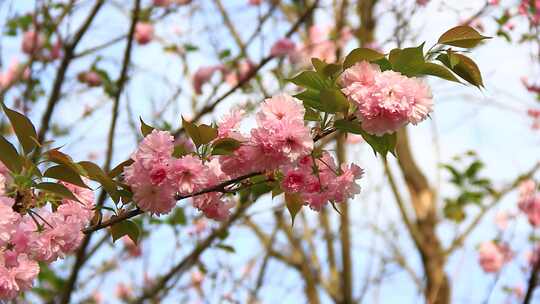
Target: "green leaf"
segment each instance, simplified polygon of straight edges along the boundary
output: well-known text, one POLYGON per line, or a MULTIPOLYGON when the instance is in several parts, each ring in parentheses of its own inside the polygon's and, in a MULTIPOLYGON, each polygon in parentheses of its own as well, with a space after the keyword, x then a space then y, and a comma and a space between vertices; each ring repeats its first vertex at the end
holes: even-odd
POLYGON ((123 172, 125 167, 129 166, 135 162, 131 159, 129 159, 119 164, 111 170, 109 172, 109 176, 112 178, 114 178, 118 176, 123 172))
POLYGON ((403 74, 407 76, 415 76, 421 71, 424 66, 425 61, 423 53, 423 48, 424 44, 421 44, 420 46, 412 48, 407 48, 403 49, 398 52, 394 50, 390 53, 390 61, 392 64, 392 69, 403 74))
POLYGON ((202 124, 198 126, 198 130, 200 135, 201 144, 204 145, 209 143, 217 137, 218 133, 218 129, 205 124, 202 124))
POLYGON ((305 111, 304 120, 309 121, 320 121, 321 119, 321 118, 318 112, 314 110, 310 107, 305 107, 305 111))
POLYGON ((479 44, 482 40, 486 39, 490 39, 492 37, 487 37, 482 35, 473 28, 472 27, 463 25, 455 27, 449 30, 440 36, 438 43, 447 45, 460 47, 465 48, 472 48, 479 44))
POLYGON ((309 107, 322 111, 322 107, 320 99, 320 90, 308 89, 304 91, 293 96, 303 101, 303 103, 306 108, 309 107))
POLYGON ((167 222, 168 224, 173 225, 185 225, 187 222, 185 214, 183 208, 175 208, 174 212, 168 217, 167 222))
POLYGON ((125 220, 111 226, 109 230, 113 239, 113 242, 115 242, 122 237, 127 235, 135 244, 138 244, 141 235, 141 231, 138 225, 134 222, 130 220, 125 220))
POLYGON ((340 90, 336 89, 322 89, 320 96, 321 104, 323 111, 329 113, 346 112, 349 108, 349 103, 347 99, 340 90))
POLYGON ((399 58, 401 51, 401 49, 396 48, 391 50, 388 57, 389 57, 389 61, 393 66, 396 63, 398 58, 399 58))
POLYGON ((14 146, 2 136, 0 136, 0 160, 11 172, 15 173, 19 173, 22 169, 22 160, 14 146))
POLYGON ((338 130, 350 133, 357 134, 361 134, 364 132, 361 127, 359 123, 357 121, 353 121, 342 119, 334 122, 334 127, 338 130))
POLYGON ((330 86, 327 84, 325 79, 321 75, 314 71, 305 71, 291 79, 289 81, 297 85, 305 88, 309 88, 318 91, 322 89, 330 86))
POLYGON ((186 132, 188 135, 190 137, 197 147, 200 145, 200 140, 201 142, 200 135, 198 129, 196 125, 186 120, 182 117, 182 126, 186 131, 186 132))
POLYGON ((10 109, 2 102, 2 107, 8 118, 20 143, 22 146, 25 153, 30 153, 37 145, 37 138, 38 138, 35 127, 32 123, 27 117, 22 114, 17 112, 10 109))
POLYGON ((395 155, 395 149, 397 141, 397 133, 387 134, 382 135, 384 136, 378 136, 370 134, 362 130, 361 135, 366 142, 373 148, 376 153, 379 153, 385 158, 388 152, 389 152, 395 155))
POLYGON ((110 196, 114 202, 119 202, 119 195, 117 189, 116 184, 109 175, 108 175, 96 164, 89 161, 82 161, 78 163, 85 171, 87 177, 92 180, 99 182, 110 196))
POLYGON ((461 54, 454 54, 451 56, 459 59, 459 63, 454 66, 453 71, 462 78, 471 84, 478 87, 483 87, 483 82, 480 70, 474 61, 468 57, 461 54))
POLYGON ((313 58, 312 57, 311 62, 316 71, 320 74, 324 76, 324 69, 328 64, 325 62, 317 58, 313 58))
POLYGON ((188 154, 188 152, 183 144, 178 144, 180 145, 175 145, 174 148, 172 155, 172 156, 176 158, 180 158, 180 157, 188 154))
POLYGON ((37 189, 43 190, 47 192, 52 193, 61 197, 61 198, 65 198, 70 200, 79 201, 75 196, 68 188, 63 185, 58 183, 48 182, 43 182, 33 186, 37 189))
POLYGON ((372 49, 366 48, 357 48, 350 52, 346 57, 342 66, 346 69, 361 61, 366 61, 371 62, 379 60, 384 58, 384 54, 382 54, 372 49))
POLYGON ((312 64, 317 72, 318 73, 325 78, 332 78, 332 79, 336 76, 342 71, 343 67, 339 64, 329 64, 317 58, 312 58, 311 60, 312 64))
POLYGON ((292 224, 293 225, 294 225, 294 221, 296 216, 303 206, 304 204, 302 199, 298 193, 285 193, 285 200, 287 208, 291 216, 292 224))
POLYGON ((373 63, 376 64, 380 67, 381 71, 385 71, 390 70, 392 69, 392 65, 390 61, 388 59, 384 58, 382 58, 382 59, 374 61, 373 63))
POLYGON ((450 201, 448 201, 443 210, 444 216, 449 219, 453 221, 458 223, 463 221, 465 218, 465 213, 463 207, 457 204, 450 201))
POLYGON ((207 125, 203 124, 198 126, 193 123, 186 121, 182 116, 182 125, 193 142, 197 147, 206 144, 210 142, 217 137, 217 129, 207 125))
POLYGON ((423 67, 420 73, 422 74, 435 76, 446 80, 457 82, 459 82, 459 81, 452 72, 445 67, 441 65, 428 62, 426 62, 423 67))
POLYGON ((212 155, 229 155, 231 154, 241 146, 241 142, 237 140, 230 138, 222 138, 213 143, 212 147, 213 145, 212 155))
POLYGON ((229 253, 235 253, 235 251, 234 247, 233 247, 229 245, 221 244, 217 244, 216 247, 217 248, 221 249, 229 253))
POLYGON ((153 127, 146 124, 140 116, 140 122, 141 124, 140 129, 143 136, 145 137, 153 131, 154 129, 153 127))
POLYGON ((73 184, 82 187, 90 189, 84 182, 78 173, 74 171, 69 167, 62 165, 57 165, 47 169, 43 174, 44 177, 48 177, 73 184))
POLYGON ((48 151, 44 153, 48 161, 61 165, 67 166, 68 167, 79 174, 82 173, 82 168, 79 164, 74 163, 70 156, 64 153, 59 151, 57 147, 48 151))
POLYGON ((366 142, 373 148, 376 153, 380 153, 385 158, 388 152, 395 154, 395 149, 397 141, 397 137, 396 133, 386 134, 382 136, 378 136, 370 134, 363 130, 359 122, 355 121, 343 120, 334 121, 334 127, 338 130, 350 133, 357 134, 361 135, 366 142))
POLYGON ((476 177, 478 173, 484 166, 484 165, 481 161, 477 160, 476 160, 466 169, 465 174, 465 176, 470 179, 476 178, 476 177))

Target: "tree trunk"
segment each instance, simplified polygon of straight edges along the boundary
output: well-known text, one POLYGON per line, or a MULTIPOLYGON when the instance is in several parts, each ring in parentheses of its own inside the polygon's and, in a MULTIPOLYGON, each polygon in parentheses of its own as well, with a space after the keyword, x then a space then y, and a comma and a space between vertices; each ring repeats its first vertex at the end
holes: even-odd
POLYGON ((430 186, 426 178, 416 164, 410 149, 407 132, 404 128, 397 133, 398 138, 396 150, 398 157, 398 162, 405 180, 416 216, 416 225, 420 234, 420 238, 416 245, 420 253, 425 273, 426 279, 425 297, 426 303, 433 304, 449 304, 451 296, 451 289, 448 278, 445 272, 444 268, 446 261, 441 243, 436 233, 437 215, 436 195, 434 190, 430 186))

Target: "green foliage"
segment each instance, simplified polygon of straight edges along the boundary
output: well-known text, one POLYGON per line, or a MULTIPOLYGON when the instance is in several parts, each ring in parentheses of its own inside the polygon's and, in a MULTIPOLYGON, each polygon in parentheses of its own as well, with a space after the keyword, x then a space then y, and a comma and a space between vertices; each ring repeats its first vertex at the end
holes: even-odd
POLYGON ((115 242, 119 239, 124 236, 128 236, 134 243, 138 244, 141 234, 141 230, 139 226, 134 222, 130 220, 125 220, 111 226, 109 230, 114 242, 115 242))
POLYGON ((114 178, 120 175, 123 171, 125 167, 130 165, 133 164, 134 161, 132 159, 128 159, 128 160, 122 162, 115 167, 109 172, 109 176, 112 178, 114 178))
POLYGON ((16 173, 21 172, 23 163, 22 160, 14 146, 2 136, 0 136, 0 160, 11 172, 16 173))
POLYGON ((449 30, 441 35, 438 41, 439 44, 443 44, 453 46, 464 48, 472 48, 478 45, 482 40, 491 38, 484 36, 477 32, 474 28, 467 26, 458 26, 449 30))
POLYGON ((2 107, 8 118, 21 145, 22 145, 24 152, 28 154, 37 146, 37 135, 36 130, 33 124, 27 117, 22 114, 10 109, 2 102, 2 107))
POLYGON ((471 84, 478 87, 483 87, 483 82, 480 70, 474 61, 468 57, 464 55, 452 52, 447 52, 449 53, 437 55, 437 60, 441 61, 442 63, 466 81, 471 84))
POLYGON ((151 126, 146 124, 140 116, 140 120, 141 126, 140 125, 141 134, 145 137, 152 132, 155 128, 151 126))
POLYGON ((285 200, 286 206, 291 216, 291 221, 292 225, 294 225, 294 221, 296 216, 303 206, 305 204, 298 193, 285 193, 284 196, 285 196, 285 200))
POLYGON ((221 138, 223 139, 216 140, 212 145, 212 155, 229 155, 231 154, 241 146, 241 142, 237 140, 230 138, 221 138))
POLYGON ((447 80, 455 82, 460 82, 457 78, 450 70, 445 67, 441 65, 429 62, 425 62, 420 72, 421 74, 434 76, 447 80))
POLYGON ((457 195, 450 197, 444 199, 445 205, 443 210, 445 217, 455 222, 462 222, 466 217, 466 213, 465 208, 470 205, 481 206, 485 197, 494 194, 494 190, 492 189, 490 180, 482 177, 479 174, 484 165, 477 157, 474 153, 468 153, 462 156, 456 157, 456 165, 452 164, 443 164, 440 166, 450 174, 450 182, 457 190, 457 195))
POLYGON ((409 76, 418 76, 424 67, 425 61, 423 52, 423 48, 424 44, 421 44, 420 46, 412 48, 399 49, 395 49, 391 51, 389 60, 392 65, 392 70, 399 72, 404 75, 409 76))
POLYGON ((217 128, 215 128, 205 124, 202 124, 198 126, 196 124, 186 121, 182 116, 182 126, 186 131, 188 135, 192 140, 196 147, 200 147, 201 146, 209 143, 216 138, 218 134, 217 132, 217 128))
POLYGON ((116 184, 109 175, 104 172, 99 166, 89 161, 83 161, 78 163, 84 170, 84 175, 90 179, 98 182, 102 185, 105 190, 113 200, 116 204, 119 200, 119 195, 116 184))
POLYGON ((43 190, 47 192, 63 198, 75 201, 79 201, 70 190, 63 185, 58 183, 48 182, 43 182, 33 186, 37 189, 43 190))
POLYGON ((88 188, 88 187, 83 181, 79 174, 75 171, 69 167, 64 165, 57 165, 47 169, 43 174, 44 177, 48 177, 73 184, 81 187, 88 188))
POLYGON ((385 55, 378 52, 372 49, 366 48, 357 48, 348 54, 345 59, 343 65, 344 68, 348 68, 359 62, 364 61, 372 62, 384 59, 385 55))
POLYGON ((381 136, 372 135, 368 133, 361 128, 361 124, 356 121, 353 121, 341 119, 334 122, 334 127, 338 130, 350 133, 357 134, 361 135, 364 140, 371 146, 375 153, 375 154, 380 153, 383 158, 385 158, 389 152, 395 155, 395 149, 397 141, 397 137, 396 133, 388 134, 381 136))

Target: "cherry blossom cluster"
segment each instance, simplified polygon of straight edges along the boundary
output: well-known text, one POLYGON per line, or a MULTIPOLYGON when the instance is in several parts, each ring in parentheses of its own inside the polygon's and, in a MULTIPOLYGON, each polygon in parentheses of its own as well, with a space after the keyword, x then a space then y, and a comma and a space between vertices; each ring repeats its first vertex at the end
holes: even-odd
POLYGON ((362 61, 344 71, 341 78, 342 91, 357 108, 356 113, 362 124, 362 128, 367 132, 378 136, 388 133, 392 133, 409 123, 416 125, 427 117, 432 110, 433 106, 432 94, 428 85, 423 81, 417 78, 404 76, 394 71, 381 71, 378 65, 362 61))
POLYGON ((478 251, 479 253, 479 263, 481 267, 485 272, 489 273, 493 273, 497 272, 507 263, 512 259, 512 253, 510 249, 507 245, 503 244, 499 244, 492 241, 488 241, 481 244, 478 251))
POLYGON ((61 40, 57 39, 55 43, 49 46, 47 44, 47 37, 42 33, 33 29, 26 31, 23 35, 21 43, 21 48, 22 52, 26 54, 45 61, 59 59, 62 55, 62 51, 63 45, 61 40))
POLYGON ((193 77, 193 87, 196 94, 201 94, 203 93, 202 89, 203 85, 209 82, 217 73, 221 73, 222 77, 225 81, 225 82, 231 86, 235 86, 240 82, 245 80, 251 74, 255 67, 252 61, 248 59, 238 61, 237 66, 229 67, 223 64, 219 64, 210 66, 204 66, 198 69, 195 73, 193 77))
POLYGON ((519 188, 519 195, 518 206, 521 211, 526 214, 529 222, 534 228, 540 226, 540 192, 537 191, 537 186, 534 181, 529 179, 520 183, 519 188))
POLYGON ((521 0, 518 10, 521 15, 525 16, 530 20, 532 24, 536 25, 540 24, 540 0, 521 0))
POLYGON ((13 59, 7 68, 4 72, 0 72, 0 89, 4 89, 9 87, 19 80, 22 79, 28 79, 30 72, 28 68, 19 63, 19 60, 13 59))
POLYGON ((336 62, 336 50, 339 48, 343 48, 352 37, 352 30, 348 27, 344 27, 337 36, 339 37, 334 40, 331 37, 332 28, 328 26, 313 25, 309 28, 307 38, 305 42, 297 44, 287 38, 282 38, 275 42, 270 51, 270 55, 278 57, 287 57, 291 63, 305 66, 309 65, 311 58, 318 58, 326 62, 336 62))
MULTIPOLYGON (((499 272, 504 265, 510 261, 513 257, 512 251, 507 244, 493 241, 488 241, 481 244, 478 250, 478 260, 481 267, 486 273, 494 273, 499 272)), ((518 207, 527 217, 530 224, 534 227, 540 226, 540 192, 538 192, 536 183, 532 180, 528 179, 519 184, 519 190, 518 207)), ((500 230, 504 230, 508 224, 509 215, 504 212, 496 214, 496 223, 500 230)), ((538 245, 533 251, 527 254, 527 259, 530 265, 534 265, 538 259, 538 255, 540 252, 538 245)))
POLYGON ((17 200, 11 196, 13 179, 4 164, 0 164, 0 300, 7 300, 15 298, 20 292, 30 289, 33 281, 40 271, 38 262, 51 263, 75 251, 79 246, 83 238, 82 230, 89 222, 93 215, 94 195, 92 190, 66 183, 62 183, 74 194, 78 201, 63 199, 58 206, 51 207, 43 206, 36 206, 35 193, 15 191, 17 200), (36 209, 25 209, 19 205, 36 207, 36 209))
MULTIPOLYGON (((276 41, 272 46, 270 50, 270 55, 276 57, 287 57, 291 63, 300 66, 309 66, 311 58, 318 58, 327 62, 332 62, 336 61, 336 50, 343 47, 351 39, 352 35, 351 29, 346 27, 341 31, 336 40, 331 40, 331 28, 327 26, 314 25, 309 28, 307 40, 303 43, 296 43, 288 38, 283 38, 276 41)), ((229 85, 233 86, 242 81, 249 75, 255 66, 249 59, 245 59, 238 62, 237 66, 229 67, 223 64, 219 64, 200 67, 195 73, 193 77, 193 85, 195 93, 202 94, 202 87, 211 80, 214 75, 221 72, 223 78, 229 85)))
MULTIPOLYGON (((216 158, 206 162, 195 156, 188 155, 175 159, 172 154, 174 149, 174 138, 166 131, 153 130, 140 144, 137 150, 131 157, 134 163, 124 169, 126 183, 132 188, 134 200, 141 210, 159 215, 168 213, 174 208, 177 195, 187 195, 216 185, 224 181, 226 177, 220 170, 219 165, 216 158)), ((220 194, 214 192, 197 196, 193 200, 193 205, 204 213, 207 217, 220 220, 227 217, 231 204, 223 200, 220 194)))
MULTIPOLYGON (((187 196, 215 186, 235 178, 255 173, 265 174, 275 179, 283 178, 281 185, 285 192, 298 193, 307 205, 316 210, 320 210, 327 202, 342 202, 358 193, 360 188, 355 182, 362 176, 362 170, 355 165, 337 167, 331 155, 325 151, 318 158, 313 151, 314 144, 310 129, 304 122, 305 109, 300 101, 288 95, 282 94, 265 100, 256 116, 257 125, 247 134, 240 133, 239 126, 244 116, 242 111, 236 110, 222 119, 218 124, 216 141, 222 139, 233 139, 241 143, 240 147, 230 154, 201 157, 191 154, 177 158, 173 157, 174 139, 169 132, 154 130, 144 138, 131 158, 135 162, 124 169, 125 180, 134 193, 133 200, 141 210, 155 214, 167 214, 175 205, 177 197, 187 196)), ((193 196, 193 205, 210 218, 220 220, 226 219, 233 204, 224 194, 217 191, 193 196)))

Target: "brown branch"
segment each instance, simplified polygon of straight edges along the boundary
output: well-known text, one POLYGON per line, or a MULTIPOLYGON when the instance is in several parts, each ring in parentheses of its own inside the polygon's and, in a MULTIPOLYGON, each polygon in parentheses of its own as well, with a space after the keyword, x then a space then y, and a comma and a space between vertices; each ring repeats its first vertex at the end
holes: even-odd
POLYGON ((168 282, 176 275, 181 275, 191 267, 199 258, 206 249, 211 246, 213 242, 227 231, 231 225, 239 219, 249 207, 253 203, 251 202, 240 205, 234 213, 230 216, 228 220, 221 225, 218 229, 214 231, 191 251, 191 253, 186 256, 177 264, 158 280, 154 285, 144 289, 142 294, 137 298, 129 302, 132 303, 145 303, 145 300, 151 299, 158 294, 161 289, 165 288, 168 282))
MULTIPOLYGON (((193 197, 204 194, 214 192, 220 192, 224 193, 228 190, 224 189, 228 186, 239 182, 254 176, 260 175, 260 172, 255 172, 235 178, 197 192, 190 194, 177 196, 175 200, 181 200, 187 198, 193 197)), ((145 212, 137 208, 126 212, 122 213, 98 224, 87 228, 82 231, 86 234, 88 234, 93 232, 113 225, 120 222, 144 213, 145 212)))
MULTIPOLYGON (((104 2, 104 0, 97 0, 94 6, 81 27, 76 33, 71 42, 65 45, 64 50, 64 54, 55 78, 50 96, 44 113, 41 120, 41 126, 39 131, 37 140, 41 143, 44 142, 45 136, 49 129, 49 126, 52 115, 57 103, 61 96, 61 92, 67 70, 73 58, 74 50, 88 29, 104 2)), ((34 153, 34 159, 38 156, 41 151, 39 146, 34 153)))
POLYGON ((540 259, 537 257, 533 268, 530 275, 528 282, 527 290, 523 301, 523 304, 528 304, 531 302, 534 291, 538 284, 538 275, 540 271, 540 259))
MULTIPOLYGON (((198 113, 193 116, 192 122, 196 122, 200 120, 203 116, 213 111, 217 105, 235 92, 242 87, 247 83, 254 77, 255 77, 260 70, 273 59, 276 57, 269 55, 261 60, 252 70, 233 87, 219 97, 212 103, 207 105, 201 109, 198 113)), ((290 37, 296 32, 303 22, 307 20, 308 18, 318 6, 319 0, 315 0, 313 4, 295 23, 289 30, 284 37, 290 37)), ((183 133, 185 129, 181 128, 175 132, 173 136, 177 137, 183 133)))
POLYGON ((454 251, 462 246, 466 238, 471 234, 481 221, 487 212, 498 204, 502 198, 502 197, 513 190, 518 187, 520 182, 533 176, 540 168, 540 162, 537 162, 531 169, 525 173, 516 178, 513 183, 507 186, 507 187, 496 193, 493 202, 486 206, 481 209, 481 210, 469 225, 464 230, 461 234, 454 239, 449 247, 445 252, 445 255, 449 255, 454 251))
MULTIPOLYGON (((105 171, 109 171, 114 149, 114 137, 118 116, 120 97, 126 82, 128 69, 130 60, 136 24, 138 20, 140 7, 140 0, 135 0, 135 5, 134 9, 126 47, 124 57, 122 68, 117 83, 117 89, 114 98, 113 112, 108 136, 107 147, 108 147, 104 166, 105 171)), ((88 259, 89 256, 86 255, 86 249, 90 243, 92 236, 89 232, 86 236, 77 253, 75 262, 63 292, 60 303, 67 304, 70 302, 71 296, 81 268, 88 259)), ((102 189, 97 206, 100 207, 103 205, 106 197, 105 193, 102 189)), ((76 38, 77 41, 83 36, 76 38)), ((95 211, 100 213, 100 210, 95 211)))

